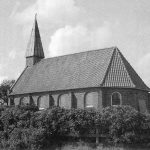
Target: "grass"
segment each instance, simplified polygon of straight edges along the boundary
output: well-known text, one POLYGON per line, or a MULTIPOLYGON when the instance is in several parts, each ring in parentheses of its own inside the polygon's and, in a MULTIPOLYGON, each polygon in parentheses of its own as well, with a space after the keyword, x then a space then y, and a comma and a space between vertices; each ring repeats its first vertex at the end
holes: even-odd
POLYGON ((106 145, 108 146, 105 145, 105 146, 102 144, 100 144, 97 146, 93 143, 76 142, 75 142, 73 143, 65 143, 61 145, 57 145, 57 146, 55 145, 45 150, 150 150, 150 148, 136 145, 131 145, 129 146, 130 145, 126 146, 128 145, 124 146, 110 146, 106 145))
MULTIPOLYGON (((40 149, 43 150, 150 150, 150 148, 136 145, 120 146, 110 146, 106 145, 108 146, 105 145, 105 146, 102 144, 100 144, 97 146, 93 143, 76 142, 71 142, 73 143, 68 142, 70 143, 65 143, 57 145, 56 144, 50 147, 45 149, 40 149)), ((0 149, 3 150, 11 150, 9 149, 0 149)), ((28 148, 27 150, 29 150, 28 148)))
POLYGON ((88 146, 89 145, 82 145, 74 146, 70 145, 66 145, 61 148, 59 149, 64 150, 149 150, 149 148, 144 148, 138 147, 140 148, 135 147, 134 149, 134 147, 130 148, 116 147, 113 146, 109 147, 104 147, 101 145, 94 148, 93 146, 93 148, 88 146))

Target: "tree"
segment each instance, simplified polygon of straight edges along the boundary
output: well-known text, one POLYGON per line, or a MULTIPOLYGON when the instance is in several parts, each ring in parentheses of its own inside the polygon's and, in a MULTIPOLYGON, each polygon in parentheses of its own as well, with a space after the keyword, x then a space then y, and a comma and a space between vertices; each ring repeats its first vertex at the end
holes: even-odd
POLYGON ((15 83, 15 80, 3 80, 3 81, 0 85, 0 99, 1 99, 6 103, 7 103, 8 106, 8 95, 9 93, 8 92, 13 84, 15 83))

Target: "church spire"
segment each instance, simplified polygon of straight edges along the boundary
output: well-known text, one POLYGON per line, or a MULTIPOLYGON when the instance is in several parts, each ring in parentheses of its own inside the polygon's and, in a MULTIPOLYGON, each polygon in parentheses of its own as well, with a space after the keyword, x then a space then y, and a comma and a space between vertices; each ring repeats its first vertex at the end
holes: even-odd
POLYGON ((44 58, 44 55, 43 48, 40 35, 37 21, 37 14, 35 14, 35 18, 33 27, 32 29, 30 38, 27 46, 26 57, 26 66, 32 66, 36 63, 40 61, 40 60, 44 58))

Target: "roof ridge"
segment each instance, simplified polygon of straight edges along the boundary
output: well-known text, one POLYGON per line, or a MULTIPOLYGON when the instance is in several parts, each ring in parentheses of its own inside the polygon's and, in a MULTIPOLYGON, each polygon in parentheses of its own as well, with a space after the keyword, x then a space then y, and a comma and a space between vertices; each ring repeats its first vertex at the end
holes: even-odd
POLYGON ((105 82, 107 76, 109 72, 110 68, 113 58, 115 52, 115 48, 114 48, 110 61, 107 69, 103 78, 103 80, 101 85, 102 87, 105 82))
POLYGON ((20 75, 14 84, 11 86, 10 91, 12 91, 12 90, 19 80, 24 73, 28 67, 27 65, 20 75))
POLYGON ((139 89, 143 90, 148 91, 148 89, 143 83, 135 74, 132 69, 132 66, 129 66, 127 62, 128 62, 121 53, 117 47, 110 48, 88 51, 72 54, 61 56, 49 58, 45 61, 42 60, 33 66, 26 69, 19 78, 10 95, 39 92, 48 91, 50 92, 53 91, 84 88, 93 87, 115 87, 139 89), (129 76, 131 72, 131 77, 129 76), (135 75, 135 80, 134 78, 135 75))
POLYGON ((85 51, 77 52, 71 54, 67 54, 59 56, 50 57, 48 58, 44 58, 43 60, 51 59, 52 58, 65 57, 66 56, 78 54, 90 52, 103 50, 107 50, 112 49, 110 50, 114 49, 113 50, 118 47, 114 46, 111 46, 113 47, 110 47, 106 48, 108 47, 100 49, 89 50, 85 51))
POLYGON ((26 70, 24 74, 15 86, 11 94, 19 94, 29 92, 27 93, 32 93, 38 91, 44 91, 45 89, 49 91, 53 91, 54 89, 59 90, 63 89, 67 90, 68 88, 73 89, 78 88, 93 87, 98 86, 99 88, 101 84, 112 54, 114 49, 115 48, 106 50, 105 48, 103 52, 103 50, 91 51, 91 53, 87 52, 82 53, 84 54, 73 55, 75 54, 69 55, 64 57, 64 56, 57 59, 53 59, 51 58, 46 61, 42 60, 33 66, 26 70), (89 58, 83 59, 83 58, 86 54, 89 58), (71 58, 72 59, 67 59, 67 58, 71 58))
POLYGON ((117 48, 116 47, 116 52, 118 52, 121 59, 121 61, 123 64, 125 68, 130 81, 131 81, 134 86, 136 87, 136 86, 132 79, 130 75, 124 62, 122 58, 122 55, 119 49, 117 48))
MULTIPOLYGON (((145 86, 145 90, 148 89, 146 90, 150 90, 149 88, 141 78, 135 70, 131 65, 122 54, 119 50, 119 52, 123 60, 125 67, 126 67, 126 69, 128 64, 129 67, 131 67, 126 70, 131 69, 132 69, 132 70, 137 77, 137 80, 141 80, 139 81, 142 82, 143 85, 139 84, 142 86, 145 86), (127 63, 127 65, 125 64, 127 63), (125 61, 126 62, 124 62, 124 61, 125 61)), ((139 87, 135 84, 135 80, 134 82, 132 75, 131 77, 131 72, 127 71, 132 81, 136 88, 137 88, 139 87)))
POLYGON ((127 68, 126 68, 124 63, 120 55, 119 50, 118 48, 115 48, 114 53, 112 57, 112 60, 109 66, 108 72, 105 77, 105 81, 103 83, 103 87, 114 86, 118 86, 116 85, 123 86, 130 86, 135 87, 135 85, 133 81, 132 81, 130 76, 129 75, 127 68), (124 83, 125 81, 126 83, 126 84, 124 83))

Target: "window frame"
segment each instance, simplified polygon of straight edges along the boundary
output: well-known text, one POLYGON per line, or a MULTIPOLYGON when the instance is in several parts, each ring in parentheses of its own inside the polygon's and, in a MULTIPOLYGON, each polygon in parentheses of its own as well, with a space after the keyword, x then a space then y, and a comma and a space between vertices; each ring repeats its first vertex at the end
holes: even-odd
POLYGON ((118 95, 119 93, 120 103, 119 105, 121 106, 122 104, 122 96, 120 92, 116 91, 112 93, 111 96, 111 106, 118 106, 116 105, 112 105, 113 98, 113 94, 117 93, 118 95))
POLYGON ((37 108, 38 106, 39 110, 43 110, 45 108, 40 107, 40 105, 41 101, 40 103, 42 96, 39 96, 37 100, 37 108))
MULTIPOLYGON (((62 104, 61 97, 66 95, 70 97, 70 104, 69 109, 73 108, 72 107, 72 102, 70 93, 62 93, 64 94, 60 94, 58 97, 57 102, 57 106, 59 107, 67 109, 68 109, 68 107, 66 108, 66 104, 65 106, 62 106, 62 104)), ((66 99, 64 100, 66 101, 66 99)), ((65 102, 65 103, 66 103, 67 102, 65 102)))
POLYGON ((96 91, 90 91, 88 92, 84 95, 84 108, 87 109, 96 109, 98 108, 94 106, 94 103, 91 104, 93 105, 88 105, 87 107, 87 100, 88 94, 93 94, 94 93, 95 94, 96 93, 98 97, 98 92, 96 91))
POLYGON ((23 103, 23 101, 25 97, 21 97, 19 103, 20 107, 21 106, 25 105, 23 103))

